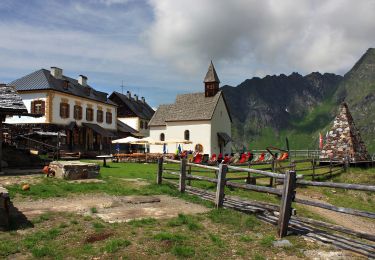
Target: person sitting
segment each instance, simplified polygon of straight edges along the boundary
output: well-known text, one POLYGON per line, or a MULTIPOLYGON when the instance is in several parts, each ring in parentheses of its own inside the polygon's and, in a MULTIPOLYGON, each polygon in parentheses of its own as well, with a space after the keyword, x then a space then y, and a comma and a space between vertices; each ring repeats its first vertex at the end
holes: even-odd
POLYGON ((202 163, 202 154, 199 153, 198 152, 194 158, 193 163, 199 164, 202 163))
POLYGON ((240 158, 240 157, 239 153, 235 153, 232 157, 230 162, 231 164, 235 164, 239 162, 240 158))

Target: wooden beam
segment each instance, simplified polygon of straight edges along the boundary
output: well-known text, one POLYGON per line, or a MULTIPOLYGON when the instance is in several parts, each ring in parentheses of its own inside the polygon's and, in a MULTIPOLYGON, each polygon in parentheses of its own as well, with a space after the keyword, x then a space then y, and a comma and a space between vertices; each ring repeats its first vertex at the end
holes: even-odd
POLYGON ((326 204, 307 200, 297 199, 296 197, 295 202, 306 205, 322 208, 334 211, 357 216, 366 217, 370 218, 375 219, 375 213, 363 211, 358 210, 350 208, 338 207, 331 205, 326 204))
POLYGON ((336 188, 353 190, 370 191, 374 192, 375 190, 375 186, 373 185, 353 184, 342 183, 326 182, 309 181, 305 180, 297 180, 297 184, 299 184, 311 186, 316 186, 325 187, 336 188))
POLYGON ((278 189, 269 187, 262 186, 249 184, 244 184, 232 182, 228 182, 227 181, 226 186, 231 187, 241 188, 247 190, 252 190, 254 191, 268 193, 278 195, 282 195, 282 191, 278 189))

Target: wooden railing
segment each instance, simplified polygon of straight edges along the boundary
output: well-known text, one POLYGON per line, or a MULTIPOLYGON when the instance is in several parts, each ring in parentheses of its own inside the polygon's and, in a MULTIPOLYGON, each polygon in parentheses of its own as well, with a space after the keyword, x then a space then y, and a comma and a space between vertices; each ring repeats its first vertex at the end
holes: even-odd
MULTIPOLYGON (((340 226, 308 218, 292 216, 293 211, 292 202, 325 209, 346 214, 375 219, 375 213, 349 208, 335 206, 314 201, 296 198, 296 187, 300 185, 303 186, 313 186, 335 188, 371 192, 375 192, 375 186, 359 184, 338 183, 330 182, 322 182, 303 180, 304 175, 297 175, 295 170, 288 170, 284 174, 261 170, 240 167, 222 164, 218 166, 211 166, 189 163, 184 158, 180 161, 161 158, 158 161, 157 184, 162 184, 163 180, 173 179, 178 180, 178 188, 180 192, 185 192, 187 185, 194 189, 192 193, 213 201, 217 208, 224 207, 226 202, 229 207, 242 211, 247 211, 243 206, 245 203, 259 209, 272 212, 277 211, 278 218, 277 223, 277 233, 279 237, 283 237, 287 235, 288 227, 292 219, 294 226, 300 223, 310 224, 370 240, 375 242, 375 235, 353 230, 340 226), (276 196, 280 198, 280 205, 257 201, 235 201, 225 198, 225 187, 237 188, 251 191, 268 193, 276 196), (189 185, 191 180, 205 181, 216 184, 216 191, 214 196, 208 195, 189 185), (251 184, 251 179, 254 174, 278 180, 282 188, 269 187, 251 184), (179 170, 174 168, 164 168, 163 162, 170 164, 179 164, 179 170), (228 173, 247 173, 247 176, 227 177, 228 173), (192 173, 213 173, 215 178, 211 177, 196 175, 192 173), (233 180, 246 180, 246 183, 233 182, 233 180), (165 175, 172 175, 172 178, 165 175)), ((262 215, 263 219, 267 215, 262 215)))

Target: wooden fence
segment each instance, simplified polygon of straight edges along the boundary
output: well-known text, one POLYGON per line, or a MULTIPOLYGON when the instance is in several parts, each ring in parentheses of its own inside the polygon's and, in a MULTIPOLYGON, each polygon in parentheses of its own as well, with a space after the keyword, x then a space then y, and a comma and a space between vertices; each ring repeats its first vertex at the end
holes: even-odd
MULTIPOLYGON (((375 186, 356 184, 311 181, 303 180, 304 175, 297 175, 295 170, 288 170, 283 174, 267 171, 240 167, 222 164, 218 166, 211 166, 188 163, 185 158, 180 161, 161 158, 158 161, 157 184, 162 184, 163 180, 173 179, 178 181, 178 188, 180 192, 185 192, 188 186, 191 193, 214 202, 217 208, 225 206, 246 212, 264 212, 266 211, 278 214, 277 225, 277 236, 282 237, 287 235, 288 227, 292 221, 294 226, 303 223, 320 227, 362 238, 375 242, 375 235, 353 230, 340 226, 308 218, 292 216, 295 211, 292 207, 293 202, 351 215, 375 219, 375 213, 349 208, 339 207, 310 200, 296 198, 296 188, 298 185, 305 186, 312 186, 336 188, 350 190, 356 190, 370 192, 375 192, 375 186), (264 202, 247 200, 234 200, 225 196, 225 187, 237 188, 250 191, 261 192, 271 194, 280 198, 280 202, 278 205, 264 202), (269 187, 252 184, 251 179, 254 174, 259 175, 278 180, 280 184, 281 188, 269 187), (204 181, 216 184, 216 190, 215 194, 211 194, 190 186, 190 180, 200 181, 204 181), (164 167, 165 161, 169 164, 179 164, 179 169, 169 168, 164 167), (229 173, 235 173, 247 173, 247 176, 227 177, 229 173), (211 177, 204 176, 195 174, 202 173, 202 172, 215 174, 211 177), (237 182, 245 179, 244 183, 237 182)), ((375 250, 375 247, 368 248, 365 244, 358 252, 375 250)), ((272 216, 263 214, 261 218, 267 218, 272 219, 272 216)), ((358 247, 362 247, 361 242, 358 247)))
MULTIPOLYGON (((289 150, 289 157, 292 158, 317 158, 315 159, 319 158, 320 154, 320 150, 306 149, 304 150, 289 150)), ((255 155, 259 155, 262 153, 266 153, 267 155, 268 151, 266 150, 252 150, 252 154, 253 152, 255 155)), ((272 152, 280 153, 280 151, 271 149, 272 152)))

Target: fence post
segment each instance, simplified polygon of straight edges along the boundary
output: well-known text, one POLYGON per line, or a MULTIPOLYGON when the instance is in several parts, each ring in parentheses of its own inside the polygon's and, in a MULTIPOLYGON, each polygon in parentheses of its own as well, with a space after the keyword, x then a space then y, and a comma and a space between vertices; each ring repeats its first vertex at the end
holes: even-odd
POLYGON ((314 182, 315 178, 315 158, 313 158, 312 161, 312 179, 314 182))
POLYGON ((227 167, 228 166, 224 164, 220 164, 219 167, 219 169, 217 181, 217 188, 216 192, 215 201, 216 208, 220 208, 223 206, 224 200, 224 196, 225 196, 224 192, 226 180, 227 167))
POLYGON ((163 157, 159 157, 158 160, 158 165, 157 180, 157 184, 162 184, 162 180, 163 166, 163 157))
POLYGON ((330 159, 329 171, 330 177, 331 179, 332 177, 332 159, 330 159))
MULTIPOLYGON (((274 172, 275 172, 275 160, 273 157, 272 162, 272 167, 271 171, 274 172)), ((273 177, 270 177, 270 181, 269 186, 272 187, 273 187, 273 183, 274 181, 273 177)))
POLYGON ((179 187, 179 191, 181 192, 185 192, 186 184, 186 169, 187 161, 186 159, 182 159, 181 161, 180 168, 180 172, 179 187))
MULTIPOLYGON (((189 175, 191 175, 192 174, 191 165, 189 165, 188 174, 189 175)), ((191 179, 188 179, 188 186, 191 186, 191 179)))
POLYGON ((295 195, 296 173, 295 171, 287 171, 285 174, 283 188, 282 196, 281 201, 279 218, 278 225, 278 235, 280 238, 286 236, 287 234, 288 226, 292 211, 292 202, 294 199, 295 195))

